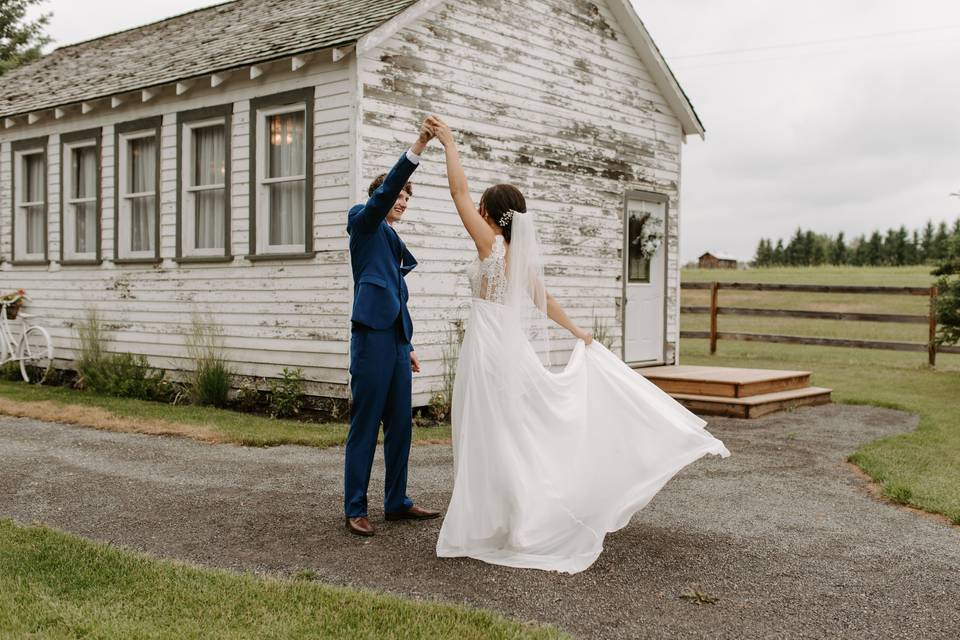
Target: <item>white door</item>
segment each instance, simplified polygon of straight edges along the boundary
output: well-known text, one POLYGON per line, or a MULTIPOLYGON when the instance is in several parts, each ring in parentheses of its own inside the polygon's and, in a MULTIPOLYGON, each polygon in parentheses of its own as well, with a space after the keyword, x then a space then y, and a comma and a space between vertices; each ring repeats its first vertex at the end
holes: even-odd
POLYGON ((662 364, 664 356, 665 322, 665 288, 666 250, 665 246, 667 199, 662 195, 643 192, 628 192, 626 199, 624 266, 624 361, 633 364, 662 364))

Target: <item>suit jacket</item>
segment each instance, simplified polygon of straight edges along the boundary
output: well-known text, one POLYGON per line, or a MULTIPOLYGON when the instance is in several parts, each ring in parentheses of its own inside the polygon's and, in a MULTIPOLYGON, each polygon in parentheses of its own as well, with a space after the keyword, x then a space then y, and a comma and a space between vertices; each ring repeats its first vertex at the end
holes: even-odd
POLYGON ((418 165, 413 163, 404 154, 387 175, 382 185, 376 190, 365 204, 358 204, 349 210, 347 227, 354 284, 354 298, 351 321, 376 330, 389 329, 400 317, 405 338, 409 343, 413 332, 412 320, 407 309, 408 292, 404 278, 418 263, 385 218, 394 205, 402 189, 418 165))

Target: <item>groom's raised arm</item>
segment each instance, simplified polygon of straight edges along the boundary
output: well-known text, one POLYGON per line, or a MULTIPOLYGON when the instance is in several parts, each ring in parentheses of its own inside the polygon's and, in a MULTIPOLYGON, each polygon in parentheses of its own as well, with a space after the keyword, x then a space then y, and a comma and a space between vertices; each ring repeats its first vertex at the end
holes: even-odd
POLYGON ((374 230, 383 220, 395 204, 400 192, 420 163, 420 155, 433 135, 425 125, 421 129, 419 137, 409 150, 404 153, 387 175, 381 185, 377 188, 364 205, 350 212, 348 219, 348 233, 355 229, 367 232, 374 230))

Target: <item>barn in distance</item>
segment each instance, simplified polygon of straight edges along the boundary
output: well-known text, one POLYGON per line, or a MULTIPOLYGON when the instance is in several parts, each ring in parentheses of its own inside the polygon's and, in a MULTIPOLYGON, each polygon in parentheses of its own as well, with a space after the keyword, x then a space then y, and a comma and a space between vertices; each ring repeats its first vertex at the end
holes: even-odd
MULTIPOLYGON (((176 372, 191 368, 185 341, 194 313, 208 314, 223 328, 225 355, 239 375, 261 381, 277 377, 284 367, 301 367, 310 395, 348 398, 349 320, 352 290, 345 224, 347 208, 364 198, 370 179, 389 169, 413 138, 419 121, 431 112, 441 114, 456 131, 476 199, 489 184, 511 182, 525 193, 547 255, 548 287, 582 327, 606 327, 612 349, 637 366, 677 363, 679 351, 679 213, 680 149, 686 137, 705 133, 693 108, 628 0, 339 0, 237 0, 63 48, 3 76, 0 99, 0 290, 26 288, 33 298, 32 311, 51 329, 60 367, 73 367, 77 322, 93 307, 104 321, 111 351, 144 354, 153 366, 176 372)), ((408 278, 417 349, 425 370, 414 378, 414 405, 424 405, 443 380, 442 354, 470 299, 464 270, 474 251, 449 199, 441 149, 431 146, 413 179, 415 197, 398 231, 420 263, 408 278)), ((574 342, 558 330, 553 361, 566 357, 574 342)))

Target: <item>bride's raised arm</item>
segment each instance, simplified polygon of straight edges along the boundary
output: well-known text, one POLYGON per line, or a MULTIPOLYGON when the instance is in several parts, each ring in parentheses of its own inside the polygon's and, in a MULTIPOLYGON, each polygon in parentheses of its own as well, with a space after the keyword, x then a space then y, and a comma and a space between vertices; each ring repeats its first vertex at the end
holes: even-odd
POLYGON ((448 182, 451 195, 463 225, 474 241, 481 258, 485 258, 490 253, 494 241, 495 233, 483 218, 479 212, 471 197, 468 183, 451 130, 438 116, 429 116, 428 123, 445 149, 448 182))

